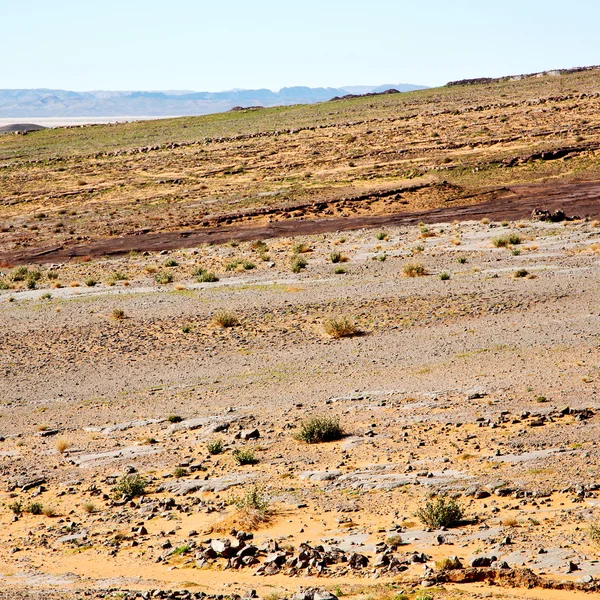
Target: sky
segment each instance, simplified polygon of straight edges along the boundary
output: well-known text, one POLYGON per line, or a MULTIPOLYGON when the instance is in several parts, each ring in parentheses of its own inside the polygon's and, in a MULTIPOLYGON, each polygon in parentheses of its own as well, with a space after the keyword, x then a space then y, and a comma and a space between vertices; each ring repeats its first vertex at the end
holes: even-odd
POLYGON ((436 86, 456 79, 537 72, 551 69, 600 64, 600 0, 501 0, 212 0, 0 0, 2 27, 0 37, 0 88, 47 88, 77 90, 177 90, 218 91, 239 88, 267 88, 275 90, 288 86, 330 87, 408 83, 436 86))

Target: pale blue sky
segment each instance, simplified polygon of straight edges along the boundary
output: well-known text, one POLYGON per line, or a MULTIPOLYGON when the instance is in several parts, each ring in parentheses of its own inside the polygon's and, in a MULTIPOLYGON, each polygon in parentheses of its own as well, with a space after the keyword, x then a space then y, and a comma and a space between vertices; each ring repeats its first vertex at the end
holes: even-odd
POLYGON ((216 91, 234 88, 278 88, 291 85, 330 86, 394 83, 442 84, 451 79, 523 73, 600 63, 600 0, 412 0, 101 0, 0 0, 2 27, 0 37, 0 88, 46 87, 79 90, 183 89, 216 91))

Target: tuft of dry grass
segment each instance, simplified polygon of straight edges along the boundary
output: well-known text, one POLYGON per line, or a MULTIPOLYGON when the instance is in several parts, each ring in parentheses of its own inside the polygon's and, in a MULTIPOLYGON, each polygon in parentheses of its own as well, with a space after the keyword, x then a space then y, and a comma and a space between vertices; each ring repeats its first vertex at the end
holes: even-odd
POLYGON ((119 309, 115 308, 112 312, 111 315, 113 319, 117 320, 121 320, 125 319, 125 313, 123 309, 119 309))
POLYGON ((56 441, 56 448, 59 453, 62 454, 72 445, 70 441, 63 438, 60 439, 56 441))
POLYGON ((239 325, 239 320, 235 314, 228 312, 223 311, 216 314, 213 319, 214 323, 220 327, 224 328, 228 328, 233 327, 239 325))
POLYGON ((50 506, 44 506, 42 510, 42 512, 46 517, 51 518, 56 517, 57 515, 56 509, 50 506))

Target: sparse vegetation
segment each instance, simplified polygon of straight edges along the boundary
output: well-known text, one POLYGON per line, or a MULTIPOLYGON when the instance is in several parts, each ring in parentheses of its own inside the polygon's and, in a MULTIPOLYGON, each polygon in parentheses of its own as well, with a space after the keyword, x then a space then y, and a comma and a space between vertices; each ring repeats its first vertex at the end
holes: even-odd
POLYGON ((441 281, 446 281, 450 279, 450 275, 449 273, 444 271, 445 272, 440 273, 439 277, 441 281))
POLYGON ((249 448, 244 448, 242 449, 236 449, 233 453, 233 458, 236 463, 241 466, 246 465, 253 465, 258 463, 259 461, 256 457, 253 449, 249 448))
POLYGON ((308 263, 303 257, 299 256, 293 256, 291 262, 291 271, 294 273, 298 273, 302 270, 305 269, 308 263))
POLYGON ((329 442, 339 440, 343 435, 343 431, 340 425, 339 419, 334 417, 320 416, 315 416, 301 422, 299 431, 294 435, 295 439, 311 444, 329 442))
POLYGON ((228 328, 236 326, 239 324, 239 320, 236 315, 230 312, 223 311, 217 313, 214 317, 214 323, 220 327, 224 328, 228 328))
POLYGON ((132 474, 127 474, 121 477, 115 486, 114 491, 114 496, 118 498, 124 496, 129 498, 133 498, 144 495, 148 483, 146 479, 137 473, 132 474))
POLYGON ((113 319, 117 320, 121 320, 125 319, 126 315, 123 309, 116 308, 114 308, 111 314, 113 319))
POLYGON ((224 446, 222 440, 216 439, 217 440, 212 440, 207 443, 207 450, 210 455, 218 455, 223 452, 224 446))
POLYGON ((323 325, 326 334, 335 339, 346 337, 350 337, 356 335, 359 331, 356 325, 350 321, 350 319, 346 317, 333 317, 326 320, 323 325))
POLYGON ((492 238, 492 246, 499 248, 507 248, 511 246, 521 244, 522 238, 518 234, 514 233, 510 233, 492 238))
POLYGON ((168 284, 173 282, 174 278, 173 274, 168 272, 163 271, 159 271, 159 272, 155 274, 155 282, 158 284, 163 285, 168 284))
POLYGON ((403 274, 407 277, 411 277, 411 278, 423 276, 427 275, 427 272, 424 266, 420 263, 406 263, 403 268, 403 274))
POLYGON ((172 424, 174 424, 179 423, 183 421, 183 417, 179 416, 181 415, 176 415, 172 414, 174 415, 170 415, 167 417, 167 421, 172 424))
POLYGON ((71 446, 71 442, 66 439, 62 438, 57 440, 56 444, 56 448, 59 453, 62 454, 71 446))
POLYGON ((524 278, 528 276, 530 274, 529 273, 526 269, 522 268, 514 272, 514 277, 517 278, 524 278))
POLYGON ((348 262, 348 257, 341 253, 342 252, 335 251, 330 254, 329 258, 331 262, 335 264, 338 263, 348 262))
POLYGON ((444 495, 431 498, 427 501, 424 506, 418 509, 416 515, 421 521, 425 525, 434 529, 439 529, 443 527, 449 528, 454 527, 460 524, 464 517, 464 511, 462 507, 456 500, 444 495))
POLYGON ((225 267, 226 271, 239 271, 250 270, 255 269, 256 265, 253 263, 245 259, 236 259, 228 263, 227 263, 225 267))

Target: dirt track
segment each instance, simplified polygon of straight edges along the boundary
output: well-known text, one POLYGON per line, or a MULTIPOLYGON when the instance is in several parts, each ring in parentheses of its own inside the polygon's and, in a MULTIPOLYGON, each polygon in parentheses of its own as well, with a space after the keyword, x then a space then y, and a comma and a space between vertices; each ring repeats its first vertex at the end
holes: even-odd
POLYGON ((562 209, 569 216, 600 217, 600 181, 588 181, 508 187, 505 191, 499 190, 500 196, 482 203, 452 208, 369 216, 327 218, 315 220, 289 220, 272 223, 266 226, 224 227, 176 232, 151 233, 96 240, 84 245, 31 248, 18 252, 0 254, 0 261, 13 265, 32 263, 49 263, 64 262, 76 257, 117 255, 133 251, 156 251, 196 246, 207 243, 223 243, 233 240, 243 241, 313 234, 390 226, 413 225, 420 222, 428 223, 475 220, 486 217, 493 220, 515 220, 528 217, 534 208, 551 210, 562 209))

